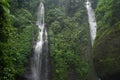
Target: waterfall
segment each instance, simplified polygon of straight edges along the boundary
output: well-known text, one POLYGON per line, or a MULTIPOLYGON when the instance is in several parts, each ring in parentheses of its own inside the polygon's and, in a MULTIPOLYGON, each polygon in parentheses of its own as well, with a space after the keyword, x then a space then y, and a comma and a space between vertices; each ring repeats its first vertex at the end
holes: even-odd
POLYGON ((86 5, 87 10, 88 14, 88 20, 89 22, 90 30, 91 44, 93 45, 95 37, 96 37, 96 32, 97 26, 95 18, 94 12, 91 6, 91 4, 89 0, 87 0, 86 5))
POLYGON ((37 16, 37 20, 36 25, 37 25, 39 30, 38 37, 34 50, 34 54, 33 57, 31 71, 32 69, 32 80, 48 80, 48 35, 47 30, 44 24, 44 4, 42 3, 40 3, 38 10, 37 16))
MULTIPOLYGON (((89 29, 90 33, 90 37, 91 41, 90 39, 92 46, 93 46, 96 35, 97 23, 96 25, 95 15, 93 10, 91 6, 91 4, 89 0, 87 0, 85 6, 87 10, 88 15, 89 29)), ((95 71, 92 58, 92 53, 91 55, 92 51, 92 48, 90 48, 90 52, 88 54, 88 61, 90 65, 90 68, 88 74, 88 80, 100 80, 97 75, 95 71)))

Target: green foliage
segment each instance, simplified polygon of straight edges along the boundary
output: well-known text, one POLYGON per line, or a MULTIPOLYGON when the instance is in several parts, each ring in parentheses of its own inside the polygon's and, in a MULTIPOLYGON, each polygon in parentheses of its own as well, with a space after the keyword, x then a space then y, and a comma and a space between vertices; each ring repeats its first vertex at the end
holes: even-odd
POLYGON ((117 27, 118 28, 119 27, 119 23, 120 19, 118 14, 119 14, 118 6, 119 8, 120 6, 119 7, 120 1, 108 0, 102 0, 98 2, 98 5, 96 9, 96 14, 98 15, 96 15, 98 22, 98 26, 99 24, 98 29, 99 30, 98 34, 102 34, 100 33, 102 32, 108 28, 113 27, 117 27), (104 25, 105 24, 107 25, 104 25))
MULTIPOLYGON (((32 38, 34 33, 33 32, 33 21, 32 23, 33 18, 31 14, 28 10, 24 9, 17 9, 17 5, 10 5, 14 8, 12 9, 16 9, 14 13, 15 14, 10 15, 9 6, 8 1, 6 0, 1 0, 0 3, 0 38, 1 36, 0 41, 0 80, 14 80, 16 74, 17 75, 22 75, 24 72, 24 67, 27 61, 27 56, 31 55, 30 54, 32 42, 32 38), (12 27, 12 23, 13 25, 14 26, 18 28, 16 28, 12 27)), ((17 0, 16 2, 12 2, 15 4, 17 4, 17 0)))
POLYGON ((88 64, 86 59, 85 58, 87 53, 88 43, 88 29, 85 28, 88 28, 87 24, 85 23, 86 17, 83 18, 84 14, 85 16, 85 11, 80 9, 79 11, 74 12, 73 17, 67 16, 68 15, 65 10, 64 12, 63 6, 59 8, 51 9, 47 11, 47 20, 46 20, 49 26, 49 30, 50 46, 51 59, 52 71, 52 80, 71 80, 73 78, 77 80, 85 80, 88 70, 88 64))
POLYGON ((118 76, 120 72, 120 66, 119 62, 120 54, 119 56, 120 50, 120 40, 119 42, 120 38, 119 36, 120 34, 120 18, 119 18, 120 16, 118 15, 120 11, 119 6, 120 8, 120 1, 118 0, 117 1, 113 0, 101 0, 97 2, 99 3, 98 4, 96 10, 96 16, 98 24, 98 28, 97 37, 95 41, 95 43, 93 48, 94 62, 96 70, 98 74, 98 76, 100 76, 102 80, 116 80, 120 79, 120 77, 118 76))
POLYGON ((16 11, 15 15, 12 15, 11 18, 12 21, 14 26, 17 28, 19 28, 20 32, 22 32, 22 30, 25 26, 26 24, 26 26, 32 24, 32 21, 30 21, 34 19, 33 18, 31 14, 28 10, 24 9, 20 9, 16 11))
POLYGON ((13 28, 10 23, 10 19, 8 18, 10 18, 9 9, 8 10, 9 5, 7 1, 8 0, 4 0, 0 1, 0 38, 1 36, 0 41, 0 80, 9 80, 7 79, 12 80, 13 80, 13 76, 15 75, 13 75, 15 71, 14 70, 13 66, 14 66, 12 62, 11 57, 8 56, 8 53, 5 53, 8 51, 6 51, 8 48, 8 40, 11 36, 12 34, 11 33, 13 30, 13 28))
POLYGON ((120 36, 120 30, 116 30, 116 31, 109 32, 106 36, 106 33, 103 38, 102 36, 99 40, 95 40, 100 42, 97 43, 97 41, 94 47, 94 53, 93 51, 94 55, 94 61, 97 72, 100 77, 104 79, 104 78, 108 77, 109 78, 113 75, 114 75, 120 72, 120 67, 119 69, 120 65, 119 62, 120 54, 119 56, 120 49, 120 45, 119 38, 120 40, 119 34, 120 36))
POLYGON ((32 42, 32 28, 33 30, 32 26, 26 26, 26 28, 24 28, 22 33, 19 34, 15 33, 13 39, 10 39, 9 44, 11 47, 9 50, 11 51, 8 51, 12 53, 10 53, 13 58, 13 62, 15 66, 14 67, 15 71, 16 69, 16 74, 19 75, 21 75, 24 71, 24 66, 27 61, 27 59, 26 59, 30 54, 32 42))
POLYGON ((107 28, 111 26, 110 24, 112 20, 112 9, 111 11, 112 4, 112 0, 108 0, 110 1, 106 0, 107 1, 104 0, 102 2, 102 0, 98 2, 98 6, 96 10, 96 13, 97 15, 96 16, 98 21, 99 19, 98 24, 99 26, 98 27, 99 33, 100 31, 99 29, 101 29, 101 32, 102 31, 107 28), (102 27, 104 23, 105 24, 107 24, 103 27, 102 27), (109 7, 108 8, 108 6, 109 6, 109 7), (107 11, 107 12, 106 13, 106 11, 107 11), (102 16, 104 17, 101 17, 102 16), (111 19, 110 20, 110 18, 111 18, 111 19))
POLYGON ((5 42, 3 41, 7 41, 7 39, 10 35, 9 32, 10 32, 12 28, 10 24, 10 19, 8 19, 10 15, 9 12, 8 6, 9 8, 9 6, 6 0, 2 0, 4 1, 0 1, 0 15, 1 13, 0 18, 0 37, 1 35, 0 41, 5 42))
POLYGON ((69 15, 73 15, 74 13, 75 12, 79 9, 83 9, 84 8, 85 10, 84 4, 84 0, 68 0, 69 5, 68 3, 67 7, 67 11, 69 15))

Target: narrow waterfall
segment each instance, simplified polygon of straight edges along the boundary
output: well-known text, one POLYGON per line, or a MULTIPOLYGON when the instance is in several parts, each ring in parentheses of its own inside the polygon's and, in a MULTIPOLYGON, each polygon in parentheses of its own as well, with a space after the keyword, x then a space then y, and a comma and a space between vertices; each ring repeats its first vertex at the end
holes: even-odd
MULTIPOLYGON (((91 2, 88 0, 87 0, 85 6, 87 10, 88 16, 89 27, 90 35, 90 40, 91 38, 90 42, 91 40, 91 45, 93 46, 96 35, 97 23, 96 25, 95 15, 93 10, 91 6, 91 2)), ((90 48, 90 52, 88 54, 88 59, 90 66, 90 68, 88 74, 88 80, 100 80, 97 75, 95 71, 93 63, 92 56, 91 51, 92 53, 92 48, 90 48)))
POLYGON ((36 24, 38 27, 39 31, 38 35, 38 39, 35 46, 34 51, 34 56, 33 57, 31 71, 32 69, 32 80, 48 80, 48 35, 47 30, 44 24, 44 4, 42 3, 41 2, 38 9, 37 20, 36 24))
POLYGON ((93 45, 95 37, 96 37, 96 32, 97 26, 94 13, 93 8, 92 10, 91 4, 89 0, 87 0, 86 5, 87 10, 88 14, 88 18, 90 29, 90 33, 91 41, 92 45, 93 45))

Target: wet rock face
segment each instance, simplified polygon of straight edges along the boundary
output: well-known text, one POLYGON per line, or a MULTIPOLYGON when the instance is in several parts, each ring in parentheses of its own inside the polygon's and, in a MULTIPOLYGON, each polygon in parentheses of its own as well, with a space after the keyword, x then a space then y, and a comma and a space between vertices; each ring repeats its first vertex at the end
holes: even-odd
POLYGON ((99 36, 101 37, 95 41, 95 44, 93 50, 93 57, 94 55, 93 59, 95 67, 96 70, 99 77, 101 77, 101 80, 120 80, 120 30, 112 31, 111 29, 111 33, 108 34, 103 36, 99 36))

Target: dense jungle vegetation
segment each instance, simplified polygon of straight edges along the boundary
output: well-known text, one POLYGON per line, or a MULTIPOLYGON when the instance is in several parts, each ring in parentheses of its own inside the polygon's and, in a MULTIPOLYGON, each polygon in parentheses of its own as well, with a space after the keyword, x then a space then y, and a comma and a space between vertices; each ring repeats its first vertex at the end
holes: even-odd
POLYGON ((96 8, 96 15, 98 26, 98 30, 97 35, 93 49, 94 61, 96 70, 98 74, 102 79, 103 80, 120 80, 120 63, 119 65, 120 57, 120 35, 119 37, 120 33, 120 9, 117 7, 120 7, 120 1, 118 0, 114 1, 116 0, 99 0, 99 1, 96 8))
MULTIPOLYGON (((90 42, 89 29, 88 18, 87 11, 85 7, 85 1, 87 0, 42 0, 45 6, 45 23, 48 28, 49 38, 49 46, 51 62, 51 76, 50 80, 87 80, 88 73, 90 68, 89 60, 89 56, 92 52, 93 60, 93 61, 97 75, 102 79, 100 80, 120 80, 120 62, 119 64, 120 58, 120 8, 119 10, 120 4, 120 0, 90 0, 95 11, 96 19, 98 27, 97 30, 97 34, 93 48, 92 47, 90 42)), ((18 77, 24 77, 24 74, 26 70, 25 67, 28 62, 28 58, 31 56, 32 52, 32 48, 33 44, 36 39, 38 30, 36 24, 36 16, 37 8, 40 2, 40 0, 0 0, 0 80, 19 80, 18 77)))

